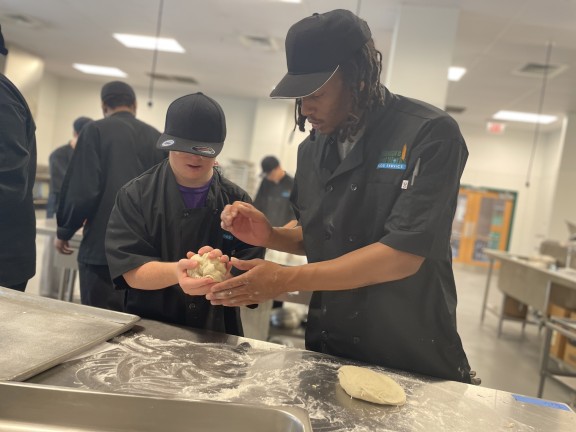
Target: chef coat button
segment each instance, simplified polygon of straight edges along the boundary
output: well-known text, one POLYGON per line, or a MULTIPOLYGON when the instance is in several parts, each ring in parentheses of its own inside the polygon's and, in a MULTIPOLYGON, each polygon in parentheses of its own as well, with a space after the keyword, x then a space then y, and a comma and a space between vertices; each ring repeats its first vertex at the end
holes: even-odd
POLYGON ((323 341, 327 341, 328 339, 328 332, 326 331, 322 331, 321 334, 321 338, 323 341))
POLYGON ((360 342, 360 338, 358 337, 353 337, 353 344, 359 344, 360 342))
POLYGON ((353 183, 354 184, 351 184, 350 188, 352 191, 356 191, 358 188, 358 186, 357 185, 353 183))
POLYGON ((190 303, 188 306, 190 310, 194 310, 196 308, 196 304, 194 303, 190 303))
POLYGON ((327 193, 328 192, 332 192, 333 191, 333 187, 332 185, 328 185, 326 188, 327 193))
POLYGON ((356 241, 356 237, 355 235, 351 235, 348 237, 348 241, 351 242, 352 242, 356 241))

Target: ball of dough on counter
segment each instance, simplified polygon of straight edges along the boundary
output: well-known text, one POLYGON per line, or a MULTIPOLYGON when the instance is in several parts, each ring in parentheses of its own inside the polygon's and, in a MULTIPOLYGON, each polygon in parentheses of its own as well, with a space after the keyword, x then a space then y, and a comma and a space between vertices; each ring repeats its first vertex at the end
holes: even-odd
POLYGON ((402 387, 395 381, 385 374, 361 367, 347 365, 339 368, 338 373, 339 382, 342 387, 351 397, 368 401, 374 403, 392 405, 403 405, 406 401, 406 395, 402 387))
POLYGON ((191 257, 190 259, 198 262, 198 266, 196 268, 187 270, 188 276, 195 278, 208 277, 212 278, 215 282, 219 282, 223 281, 226 273, 226 265, 217 258, 210 259, 207 253, 201 256, 197 254, 191 257))

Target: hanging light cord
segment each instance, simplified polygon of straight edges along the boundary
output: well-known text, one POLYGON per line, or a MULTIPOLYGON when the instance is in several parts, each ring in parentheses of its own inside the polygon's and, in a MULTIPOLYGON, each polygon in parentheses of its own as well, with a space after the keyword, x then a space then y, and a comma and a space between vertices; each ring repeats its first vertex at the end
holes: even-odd
POLYGON ((153 54, 152 67, 150 77, 148 106, 152 108, 153 102, 154 81, 156 70, 158 51, 159 38, 161 33, 161 29, 163 9, 164 0, 160 0, 159 5, 158 17, 157 22, 156 39, 153 54))
POLYGON ((531 153, 529 161, 525 185, 528 189, 530 186, 530 180, 532 169, 534 159, 540 131, 540 118, 543 110, 543 106, 546 89, 552 46, 550 41, 547 46, 545 66, 544 71, 540 96, 538 111, 538 121, 536 121, 532 147, 531 153))

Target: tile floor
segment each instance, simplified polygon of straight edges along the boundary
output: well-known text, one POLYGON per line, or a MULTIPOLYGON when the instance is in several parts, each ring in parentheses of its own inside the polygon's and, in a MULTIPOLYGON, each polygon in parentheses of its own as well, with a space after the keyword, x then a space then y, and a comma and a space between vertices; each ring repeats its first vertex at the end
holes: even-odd
MULTIPOLYGON (((459 298, 457 311, 458 329, 471 365, 482 380, 482 386, 535 397, 538 389, 540 348, 544 337, 544 332, 539 330, 537 325, 527 325, 523 335, 520 322, 505 321, 501 337, 497 337, 498 317, 487 311, 483 324, 480 323, 481 308, 486 278, 486 270, 455 265, 455 274, 459 298)), ((571 390, 553 380, 547 379, 542 398, 567 403, 574 407, 576 400, 576 390, 571 390)), ((43 253, 47 237, 39 234, 37 243, 38 253, 37 275, 29 283, 27 292, 37 294, 41 283, 40 277, 43 253)), ((494 282, 492 283, 488 304, 492 306, 500 305, 501 295, 494 282)), ((78 287, 76 286, 75 301, 78 301, 78 287)))

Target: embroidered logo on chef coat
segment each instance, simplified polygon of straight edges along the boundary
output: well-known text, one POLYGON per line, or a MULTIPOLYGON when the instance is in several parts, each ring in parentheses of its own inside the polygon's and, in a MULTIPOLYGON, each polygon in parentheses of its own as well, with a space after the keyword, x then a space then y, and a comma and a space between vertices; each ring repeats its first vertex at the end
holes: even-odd
POLYGON ((381 169, 406 170, 406 161, 407 147, 405 143, 401 150, 386 150, 381 153, 378 160, 377 169, 381 169))

